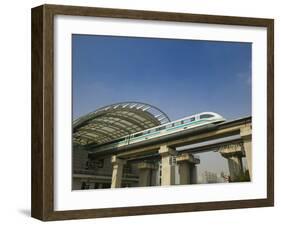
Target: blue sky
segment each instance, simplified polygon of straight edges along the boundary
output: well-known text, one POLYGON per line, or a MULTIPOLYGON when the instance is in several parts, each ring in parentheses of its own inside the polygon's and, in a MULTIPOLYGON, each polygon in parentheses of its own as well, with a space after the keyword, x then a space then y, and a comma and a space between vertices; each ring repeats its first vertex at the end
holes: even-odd
POLYGON ((75 119, 100 107, 121 101, 136 101, 148 103, 156 106, 162 110, 173 120, 204 111, 213 111, 222 115, 227 119, 231 119, 251 115, 251 43, 220 42, 208 41, 166 39, 117 37, 86 35, 73 35, 72 41, 73 49, 73 59, 72 63, 73 75, 73 118, 75 119))

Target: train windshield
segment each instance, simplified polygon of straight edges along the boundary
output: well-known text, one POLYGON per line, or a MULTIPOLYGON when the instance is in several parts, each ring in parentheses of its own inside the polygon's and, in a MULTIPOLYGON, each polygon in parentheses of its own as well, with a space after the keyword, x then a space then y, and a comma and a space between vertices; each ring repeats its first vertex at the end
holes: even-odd
POLYGON ((200 119, 202 119, 211 118, 215 116, 211 114, 210 114, 202 114, 201 116, 200 114, 200 119))

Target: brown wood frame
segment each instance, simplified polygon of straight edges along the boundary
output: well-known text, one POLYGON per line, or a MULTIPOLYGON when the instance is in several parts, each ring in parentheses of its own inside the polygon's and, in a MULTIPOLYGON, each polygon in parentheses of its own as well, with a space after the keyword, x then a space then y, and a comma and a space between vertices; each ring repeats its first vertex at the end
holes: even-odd
POLYGON ((274 19, 268 19, 237 17, 191 14, 145 11, 128 10, 120 9, 98 8, 53 5, 43 5, 32 9, 32 188, 31 213, 32 217, 45 221, 54 220, 76 219, 121 216, 195 211, 228 209, 273 206, 274 204, 274 19), (54 15, 93 16, 100 17, 139 19, 146 20, 169 21, 232 25, 267 27, 267 135, 267 198, 263 199, 228 201, 197 203, 184 203, 163 205, 97 209, 83 210, 84 209, 65 211, 54 211, 53 170, 53 113, 54 109, 53 98, 54 92, 53 75, 53 35, 54 15))

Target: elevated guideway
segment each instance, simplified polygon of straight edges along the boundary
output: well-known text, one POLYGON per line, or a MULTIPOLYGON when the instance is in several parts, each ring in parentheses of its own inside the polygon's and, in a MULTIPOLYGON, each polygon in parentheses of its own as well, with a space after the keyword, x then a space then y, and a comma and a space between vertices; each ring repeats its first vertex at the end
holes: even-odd
POLYGON ((179 148, 179 152, 186 151, 192 153, 196 153, 213 149, 220 145, 225 145, 231 143, 238 143, 243 140, 241 136, 241 130, 246 129, 251 129, 251 116, 241 118, 217 124, 211 124, 204 126, 196 128, 191 129, 186 131, 182 131, 174 134, 163 136, 159 138, 152 139, 137 143, 131 144, 125 146, 104 151, 96 151, 90 148, 89 146, 88 150, 91 154, 97 156, 95 157, 111 154, 111 155, 115 154, 122 158, 136 158, 140 156, 149 155, 157 153, 161 146, 165 145, 175 149, 186 146, 184 150, 179 148))
POLYGON ((178 167, 180 178, 180 184, 196 183, 197 173, 197 169, 196 165, 200 163, 200 159, 198 159, 192 154, 196 153, 210 151, 216 151, 227 159, 230 175, 230 180, 234 180, 243 173, 243 163, 242 158, 246 156, 248 169, 251 179, 252 165, 252 119, 250 116, 217 124, 211 124, 172 134, 145 141, 116 148, 110 150, 102 151, 88 150, 92 158, 101 158, 107 155, 111 155, 113 167, 111 187, 119 187, 121 183, 123 166, 131 161, 135 161, 139 162, 140 180, 142 185, 146 185, 147 175, 155 169, 155 164, 151 163, 151 160, 156 159, 161 163, 162 174, 161 185, 170 185, 175 183, 175 171, 173 163, 174 158, 178 167))

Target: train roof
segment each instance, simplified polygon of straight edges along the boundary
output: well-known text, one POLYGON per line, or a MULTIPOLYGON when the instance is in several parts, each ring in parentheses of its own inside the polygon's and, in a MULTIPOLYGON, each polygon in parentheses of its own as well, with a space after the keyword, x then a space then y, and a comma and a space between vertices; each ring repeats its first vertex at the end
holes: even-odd
MULTIPOLYGON (((202 113, 198 113, 193 115, 187 116, 183 118, 178 119, 173 121, 168 122, 162 125, 160 125, 146 129, 147 130, 143 130, 143 131, 147 131, 151 129, 157 128, 173 123, 184 120, 190 118, 205 114, 211 114, 215 116, 222 117, 220 118, 224 119, 220 114, 213 112, 200 112, 202 113)), ((141 132, 140 130, 139 132, 141 132)))

